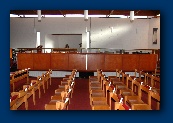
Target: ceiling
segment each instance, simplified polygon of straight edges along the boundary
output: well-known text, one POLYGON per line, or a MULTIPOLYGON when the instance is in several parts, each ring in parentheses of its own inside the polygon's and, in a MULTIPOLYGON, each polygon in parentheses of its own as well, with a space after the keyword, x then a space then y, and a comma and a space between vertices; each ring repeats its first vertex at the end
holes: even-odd
MULTIPOLYGON (((156 17, 159 13, 160 15, 160 10, 88 10, 88 15, 106 15, 106 17, 109 17, 111 15, 121 15, 130 16, 130 11, 134 11, 134 15, 137 16, 152 16, 156 17)), ((41 10, 41 14, 44 15, 63 15, 65 18, 66 14, 84 14, 84 10, 41 10)), ((37 10, 12 10, 11 9, 10 14, 21 15, 37 15, 37 10)))

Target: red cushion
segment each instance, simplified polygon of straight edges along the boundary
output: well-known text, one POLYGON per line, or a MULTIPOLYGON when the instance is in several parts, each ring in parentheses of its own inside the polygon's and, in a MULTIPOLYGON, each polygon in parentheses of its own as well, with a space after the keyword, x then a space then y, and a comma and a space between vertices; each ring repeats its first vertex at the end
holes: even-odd
POLYGON ((150 87, 147 85, 144 86, 149 89, 150 87))
POLYGON ((131 108, 127 105, 125 104, 121 105, 126 109, 124 110, 129 110, 131 108))
POLYGON ((122 97, 119 93, 118 96, 119 101, 122 97))
POLYGON ((32 85, 36 84, 36 82, 32 82, 32 85))
POLYGON ((113 89, 114 89, 114 86, 113 85, 109 86, 113 89))
POLYGON ((19 95, 15 95, 11 97, 10 96, 11 101, 15 100, 18 96, 19 95))

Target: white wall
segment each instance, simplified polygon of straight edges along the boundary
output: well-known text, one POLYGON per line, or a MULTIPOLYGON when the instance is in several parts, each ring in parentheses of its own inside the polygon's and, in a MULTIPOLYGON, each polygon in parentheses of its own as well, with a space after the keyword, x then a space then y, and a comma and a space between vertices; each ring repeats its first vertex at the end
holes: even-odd
POLYGON ((69 48, 75 48, 79 50, 77 51, 80 51, 79 47, 80 48, 79 44, 82 43, 82 35, 57 35, 47 34, 45 37, 45 48, 65 48, 65 45, 68 44, 69 46, 69 48))
POLYGON ((34 33, 34 18, 27 19, 19 18, 10 18, 10 47, 13 48, 26 48, 24 47, 31 48, 35 48, 36 46, 37 35, 38 34, 34 33))
POLYGON ((91 45, 93 47, 108 48, 127 49, 132 49, 141 48, 143 49, 148 48, 148 36, 149 24, 149 20, 147 19, 144 20, 144 19, 141 20, 137 19, 133 22, 132 23, 128 20, 130 19, 118 19, 112 18, 108 19, 104 18, 95 18, 97 19, 92 19, 92 24, 91 33, 92 31, 91 45), (113 27, 113 30, 111 30, 111 27, 113 27))
POLYGON ((149 27, 148 42, 149 42, 148 45, 148 49, 160 49, 160 19, 158 18, 154 18, 150 20, 149 24, 150 26, 149 27), (153 28, 158 28, 157 33, 157 44, 153 44, 152 40, 153 32, 153 28))
MULTIPOLYGON (((48 48, 48 42, 44 41, 47 40, 49 34, 82 34, 82 47, 85 48, 86 46, 86 35, 85 30, 86 32, 86 27, 88 27, 88 31, 91 31, 91 43, 91 48, 105 48, 130 49, 136 49, 143 48, 141 49, 156 48, 160 48, 160 18, 148 19, 136 19, 131 23, 128 18, 123 19, 117 18, 92 18, 91 21, 91 30, 90 29, 90 20, 84 22, 84 18, 74 18, 71 17, 67 18, 42 18, 41 22, 37 22, 37 18, 36 21, 35 26, 37 31, 40 31, 41 35, 41 42, 40 44, 48 48), (158 28, 158 44, 156 45, 152 44, 152 34, 153 28, 158 28), (113 30, 111 30, 111 27, 113 27, 113 30)), ((33 29, 34 25, 34 18, 10 18, 10 47, 13 48, 32 47, 32 48, 36 46, 36 34, 35 34, 33 29)), ((53 40, 55 39, 50 39, 53 40)))

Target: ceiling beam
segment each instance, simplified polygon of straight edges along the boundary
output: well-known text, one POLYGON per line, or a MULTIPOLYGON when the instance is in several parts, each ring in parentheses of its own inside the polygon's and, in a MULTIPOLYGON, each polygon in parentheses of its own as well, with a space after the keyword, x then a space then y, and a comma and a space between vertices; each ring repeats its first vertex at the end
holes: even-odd
POLYGON ((139 9, 137 12, 136 11, 134 15, 137 15, 140 11, 139 9))
POLYGON ((114 11, 115 10, 110 10, 112 11, 109 13, 110 14, 106 16, 109 17, 114 11))
POLYGON ((63 13, 60 9, 59 12, 65 17, 67 16, 64 14, 63 13))

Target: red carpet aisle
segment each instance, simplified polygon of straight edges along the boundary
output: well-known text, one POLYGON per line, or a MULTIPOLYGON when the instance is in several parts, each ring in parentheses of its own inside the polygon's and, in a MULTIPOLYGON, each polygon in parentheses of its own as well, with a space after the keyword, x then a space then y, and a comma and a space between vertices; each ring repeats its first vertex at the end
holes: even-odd
POLYGON ((70 101, 71 104, 69 106, 69 110, 91 110, 90 102, 89 97, 89 85, 88 81, 89 81, 88 79, 78 78, 75 79, 75 84, 74 91, 72 97, 70 101))

